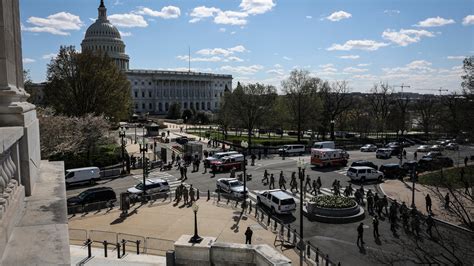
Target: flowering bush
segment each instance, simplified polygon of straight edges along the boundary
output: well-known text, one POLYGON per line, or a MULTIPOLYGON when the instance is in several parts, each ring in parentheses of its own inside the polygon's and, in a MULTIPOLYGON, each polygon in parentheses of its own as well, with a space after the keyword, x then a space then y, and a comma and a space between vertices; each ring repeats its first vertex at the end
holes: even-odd
POLYGON ((329 195, 325 195, 323 196, 313 197, 310 202, 316 204, 316 206, 324 208, 347 208, 352 207, 356 205, 356 202, 352 199, 340 196, 329 195))

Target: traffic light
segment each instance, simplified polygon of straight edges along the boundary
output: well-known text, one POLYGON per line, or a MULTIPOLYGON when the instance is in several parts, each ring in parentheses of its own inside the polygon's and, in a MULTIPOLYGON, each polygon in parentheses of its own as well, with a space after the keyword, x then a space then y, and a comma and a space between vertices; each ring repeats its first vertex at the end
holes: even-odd
POLYGON ((151 166, 150 159, 149 158, 145 158, 145 162, 144 169, 146 175, 150 174, 149 173, 150 168, 151 170, 151 166))

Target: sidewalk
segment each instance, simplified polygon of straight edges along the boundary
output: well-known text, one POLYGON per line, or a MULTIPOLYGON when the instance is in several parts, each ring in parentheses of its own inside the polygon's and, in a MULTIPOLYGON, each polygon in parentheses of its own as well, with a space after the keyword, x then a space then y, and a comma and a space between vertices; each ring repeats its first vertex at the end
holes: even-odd
POLYGON ((70 245, 71 265, 80 265, 80 263, 91 265, 123 265, 162 266, 166 266, 166 257, 160 256, 156 256, 143 254, 137 255, 131 252, 127 253, 125 256, 120 259, 116 259, 116 254, 114 251, 110 250, 107 258, 105 258, 103 249, 99 248, 91 247, 92 258, 87 259, 87 247, 84 246, 70 245))
MULTIPOLYGON (((427 216, 425 201, 425 196, 429 193, 432 200, 432 210, 436 218, 444 221, 458 225, 461 224, 457 217, 452 214, 444 208, 444 199, 436 197, 430 189, 430 187, 416 183, 415 186, 415 204, 418 210, 427 216)), ((385 180, 386 181, 379 186, 383 191, 389 198, 396 199, 399 203, 404 202, 409 206, 411 206, 412 198, 412 182, 404 182, 397 180, 385 180)), ((471 210, 471 215, 474 216, 474 205, 467 208, 471 210)), ((445 195, 447 191, 446 189, 440 188, 440 192, 445 195)))
MULTIPOLYGON (((69 229, 99 230, 123 233, 165 239, 175 241, 182 235, 187 234, 193 234, 194 226, 194 213, 190 207, 176 206, 172 203, 160 203, 155 205, 133 206, 132 209, 137 208, 135 213, 132 214, 124 220, 119 219, 120 211, 116 209, 108 213, 89 214, 83 217, 77 216, 69 219, 69 229)), ((287 257, 295 264, 299 264, 299 255, 292 249, 281 250, 281 246, 274 247, 275 236, 272 232, 268 231, 257 222, 251 214, 245 216, 241 216, 240 209, 233 209, 227 206, 220 207, 215 205, 212 200, 208 201, 202 197, 198 202, 199 210, 197 214, 199 235, 206 236, 216 237, 218 242, 245 243, 245 237, 244 233, 248 226, 254 231, 252 240, 252 244, 267 244, 271 247, 273 247, 287 257)))

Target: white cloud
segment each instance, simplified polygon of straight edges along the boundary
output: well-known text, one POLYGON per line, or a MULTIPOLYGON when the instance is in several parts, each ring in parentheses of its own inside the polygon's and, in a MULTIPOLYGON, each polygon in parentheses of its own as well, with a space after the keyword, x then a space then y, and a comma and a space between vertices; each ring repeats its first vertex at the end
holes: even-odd
POLYGON ((51 54, 46 54, 42 56, 42 59, 49 60, 54 59, 57 55, 57 53, 49 53, 51 54))
POLYGON ((237 32, 233 31, 229 34, 233 35, 236 34, 236 33, 237 32))
POLYGON ((219 28, 219 32, 226 32, 226 28, 219 28))
POLYGON ((338 21, 352 17, 353 16, 349 13, 344 11, 338 11, 333 13, 327 17, 326 18, 326 19, 334 22, 334 21, 338 21))
POLYGON ((122 38, 123 37, 128 37, 132 36, 132 33, 130 32, 125 32, 119 31, 122 38))
POLYGON ((355 79, 370 80, 375 80, 379 79, 375 76, 370 74, 363 74, 361 75, 354 75, 351 77, 355 79))
POLYGON ((235 53, 240 53, 248 51, 245 47, 241 45, 237 45, 237 46, 229 48, 224 48, 202 49, 196 52, 197 54, 209 56, 207 55, 219 55, 226 56, 226 57, 235 53))
POLYGON ((195 23, 205 18, 212 17, 213 17, 219 12, 221 12, 221 10, 217 8, 213 7, 200 6, 193 9, 190 15, 193 18, 188 22, 193 23, 195 23))
POLYGON ((307 19, 312 19, 314 17, 307 15, 309 16, 306 16, 307 19))
POLYGON ((254 74, 258 72, 264 68, 263 66, 259 65, 253 65, 249 66, 239 66, 235 67, 231 66, 222 66, 219 70, 235 73, 242 75, 247 75, 254 74))
POLYGON ((66 36, 71 34, 67 31, 78 30, 84 25, 79 16, 66 12, 58 12, 60 13, 52 14, 45 18, 35 17, 29 17, 26 22, 35 25, 31 27, 22 25, 22 30, 24 31, 40 33, 48 33, 56 35, 61 35, 66 36))
POLYGON ((373 51, 377 50, 382 47, 388 46, 390 44, 381 42, 377 42, 373 40, 350 40, 345 43, 341 45, 342 44, 332 44, 332 46, 326 49, 329 51, 340 50, 344 51, 348 51, 354 49, 364 50, 369 51, 373 51))
POLYGON ((412 43, 416 43, 420 41, 422 37, 433 37, 435 36, 432 32, 424 30, 404 29, 399 30, 401 31, 395 31, 390 29, 386 29, 382 34, 382 37, 385 39, 397 44, 401 46, 406 46, 412 43))
POLYGON ((384 10, 384 14, 386 14, 390 16, 395 15, 401 14, 400 13, 400 11, 398 10, 392 9, 394 10, 384 10))
POLYGON ((238 25, 242 26, 247 24, 247 20, 245 19, 248 15, 247 13, 234 11, 222 11, 217 13, 217 14, 214 18, 214 23, 218 24, 231 25, 238 25))
POLYGON ((407 75, 418 74, 425 74, 434 72, 436 70, 431 67, 432 63, 425 60, 416 60, 409 63, 402 67, 388 68, 382 68, 386 75, 388 75, 391 77, 397 77, 402 78, 407 75))
POLYGON ((23 58, 22 60, 23 64, 28 64, 36 62, 36 60, 29 58, 23 58))
POLYGON ((181 14, 181 9, 175 6, 166 6, 161 9, 161 11, 156 11, 146 7, 140 7, 136 13, 140 15, 146 15, 154 17, 159 17, 165 19, 171 19, 178 18, 181 14))
POLYGON ((242 0, 241 4, 239 6, 242 10, 249 14, 253 15, 267 13, 265 12, 271 11, 271 10, 275 5, 275 3, 273 3, 273 0, 242 0))
MULTIPOLYGON (((191 57, 191 62, 217 62, 222 61, 222 58, 215 56, 211 57, 191 57)), ((185 61, 187 61, 189 60, 189 56, 187 55, 179 55, 178 54, 177 59, 185 61)))
POLYGON ((282 68, 282 65, 278 64, 275 64, 274 67, 277 68, 282 68))
POLYGON ((244 60, 238 57, 234 56, 231 56, 227 58, 223 61, 225 62, 229 61, 236 62, 243 62, 244 60))
POLYGON ((358 55, 346 55, 344 56, 339 56, 339 58, 344 59, 357 59, 361 57, 358 55))
POLYGON ((149 25, 148 24, 143 17, 143 16, 131 13, 127 13, 129 14, 115 14, 108 16, 108 18, 112 24, 116 26, 128 28, 137 27, 146 27, 149 25))
POLYGON ((466 26, 469 25, 474 25, 474 15, 469 15, 465 17, 464 16, 462 23, 462 25, 466 26))
POLYGON ((348 68, 344 68, 343 72, 344 70, 344 72, 355 73, 367 72, 369 70, 367 69, 358 68, 352 67, 346 67, 348 68))
POLYGON ((437 16, 438 17, 428 18, 419 22, 414 26, 421 27, 437 27, 455 23, 456 22, 452 19, 447 19, 437 16))
POLYGON ((281 57, 285 60, 289 61, 294 60, 292 58, 285 56, 281 57))
POLYGON ((358 67, 363 67, 371 65, 368 63, 360 63, 362 64, 357 64, 358 67))
POLYGON ((335 65, 331 63, 329 63, 327 64, 319 65, 320 68, 325 68, 332 67, 335 65))
POLYGON ((284 71, 281 69, 272 69, 267 71, 266 72, 266 73, 276 75, 284 75, 284 71))
POLYGON ((467 57, 465 56, 447 56, 447 59, 452 60, 463 60, 467 57))

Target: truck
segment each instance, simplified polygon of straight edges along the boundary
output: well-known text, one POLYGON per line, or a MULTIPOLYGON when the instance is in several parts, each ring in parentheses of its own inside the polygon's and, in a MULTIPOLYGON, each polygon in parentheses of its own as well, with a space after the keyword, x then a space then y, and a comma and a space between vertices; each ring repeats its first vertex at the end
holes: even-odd
POLYGON ((224 157, 223 157, 219 160, 214 160, 210 162, 210 166, 213 171, 220 172, 230 171, 233 167, 236 170, 241 170, 243 167, 244 160, 244 156, 241 154, 234 154, 224 157))
POLYGON ((323 149, 311 148, 311 164, 320 167, 344 166, 346 166, 348 162, 349 157, 347 152, 341 149, 321 148, 323 149))
POLYGON ((324 141, 322 142, 317 142, 313 143, 313 144, 312 148, 321 149, 327 148, 331 149, 335 149, 335 145, 334 141, 324 141))

